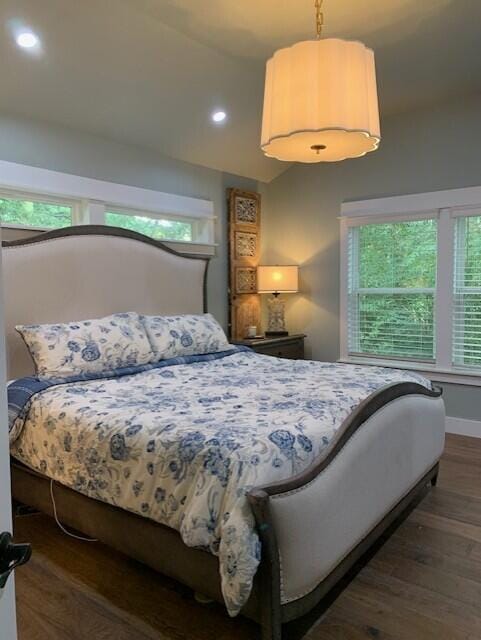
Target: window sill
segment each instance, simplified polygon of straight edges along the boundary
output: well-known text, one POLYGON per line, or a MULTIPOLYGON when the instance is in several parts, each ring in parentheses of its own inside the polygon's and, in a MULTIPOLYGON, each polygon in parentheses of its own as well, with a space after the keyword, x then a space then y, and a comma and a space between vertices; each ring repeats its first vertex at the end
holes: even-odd
POLYGON ((189 254, 193 256, 199 256, 212 257, 216 255, 216 249, 218 245, 214 243, 203 243, 194 241, 190 242, 174 240, 169 240, 165 239, 160 241, 170 247, 174 250, 184 254, 189 254))
MULTIPOLYGON (((36 232, 40 232, 51 231, 60 228, 68 228, 66 227, 47 227, 24 225, 20 224, 6 223, 1 223, 1 228, 16 230, 22 230, 36 232)), ((67 226, 71 226, 70 224, 67 226)))
MULTIPOLYGON (((216 255, 217 243, 213 243, 164 239, 160 241, 174 250, 185 254, 189 254, 193 256, 199 256, 212 257, 216 255)), ((30 231, 34 233, 38 233, 50 231, 62 227, 44 227, 15 224, 10 224, 1 224, 0 227, 6 229, 25 231, 30 231)))
POLYGON ((472 386, 481 386, 481 372, 477 373, 472 371, 465 370, 441 368, 425 363, 420 362, 398 361, 378 358, 347 357, 338 359, 340 363, 365 365, 401 369, 415 371, 423 375, 430 380, 434 382, 456 384, 472 386))

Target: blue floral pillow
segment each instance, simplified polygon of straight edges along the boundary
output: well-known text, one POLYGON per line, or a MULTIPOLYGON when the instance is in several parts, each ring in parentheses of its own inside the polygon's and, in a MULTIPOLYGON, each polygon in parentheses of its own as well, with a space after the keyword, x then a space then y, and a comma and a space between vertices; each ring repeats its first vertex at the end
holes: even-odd
POLYGON ((161 316, 143 316, 144 323, 155 357, 155 361, 181 356, 215 353, 229 349, 230 345, 222 328, 210 313, 201 315, 161 316))
POLYGON ((145 364, 153 360, 153 353, 142 321, 137 313, 131 312, 111 315, 103 318, 62 324, 19 325, 15 328, 22 336, 33 358, 38 376, 49 378, 62 378, 75 375, 103 372, 128 366, 145 364))

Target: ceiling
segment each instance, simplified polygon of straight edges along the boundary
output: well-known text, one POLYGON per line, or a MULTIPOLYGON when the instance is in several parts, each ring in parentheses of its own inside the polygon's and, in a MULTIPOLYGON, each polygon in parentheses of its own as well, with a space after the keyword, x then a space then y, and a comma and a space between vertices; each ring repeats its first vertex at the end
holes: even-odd
MULTIPOLYGON (((0 111, 35 118, 155 150, 178 159, 270 182, 286 168, 286 164, 265 158, 259 148, 265 61, 276 48, 313 36, 314 0, 96 0, 0 0, 2 80, 0 91, 0 111), (40 35, 43 49, 35 54, 17 49, 12 34, 24 24, 40 35), (222 126, 213 126, 208 116, 218 107, 226 108, 229 118, 222 126)), ((324 0, 325 35, 359 39, 375 49, 382 116, 410 110, 481 91, 481 0, 324 0)))

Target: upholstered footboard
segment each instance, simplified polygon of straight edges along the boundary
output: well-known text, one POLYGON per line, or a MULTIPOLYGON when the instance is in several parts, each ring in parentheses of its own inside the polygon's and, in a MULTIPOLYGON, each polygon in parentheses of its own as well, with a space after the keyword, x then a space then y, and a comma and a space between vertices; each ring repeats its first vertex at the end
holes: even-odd
MULTIPOLYGON (((283 625, 316 608, 316 614, 330 602, 329 593, 393 523, 424 493, 427 483, 435 481, 439 459, 444 445, 444 405, 439 393, 414 383, 401 383, 388 386, 367 398, 345 421, 333 442, 305 472, 286 481, 252 491, 249 496, 262 542, 262 559, 252 594, 242 613, 262 623, 263 640, 281 640, 283 625)), ((177 532, 145 518, 90 498, 55 483, 55 495, 58 516, 63 523, 100 540, 214 599, 222 601, 217 558, 206 552, 186 547, 177 532)), ((49 479, 16 463, 12 467, 12 489, 15 499, 48 513, 52 512, 49 479)))
POLYGON ((263 545, 263 569, 268 590, 264 604, 264 637, 275 640, 282 638, 281 625, 311 609, 326 593, 327 589, 349 569, 366 548, 365 541, 375 532, 377 538, 398 514, 396 508, 412 501, 429 480, 434 482, 439 458, 444 446, 445 423, 444 404, 438 391, 431 391, 415 383, 402 383, 389 386, 370 396, 345 422, 336 439, 322 456, 305 472, 287 481, 253 491, 250 495, 263 545))

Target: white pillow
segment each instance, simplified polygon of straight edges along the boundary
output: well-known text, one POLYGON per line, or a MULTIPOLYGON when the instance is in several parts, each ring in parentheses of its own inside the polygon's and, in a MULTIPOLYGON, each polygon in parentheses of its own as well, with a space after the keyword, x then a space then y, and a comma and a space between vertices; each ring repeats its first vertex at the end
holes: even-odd
POLYGON ((77 375, 104 372, 124 367, 146 364, 152 360, 153 355, 145 329, 139 315, 134 312, 110 315, 103 318, 60 324, 28 325, 19 325, 15 328, 22 336, 32 356, 38 377, 61 378, 77 375))
POLYGON ((228 350, 230 345, 222 328, 210 313, 201 315, 159 316, 143 316, 144 323, 155 357, 155 361, 182 356, 207 354, 228 350))

